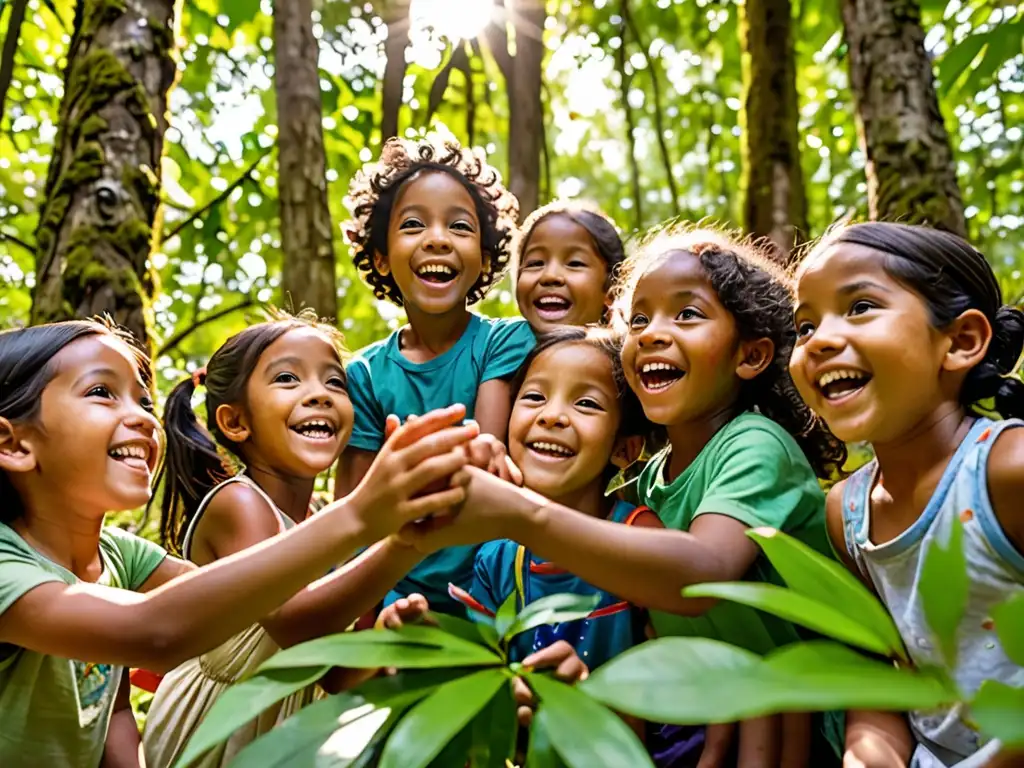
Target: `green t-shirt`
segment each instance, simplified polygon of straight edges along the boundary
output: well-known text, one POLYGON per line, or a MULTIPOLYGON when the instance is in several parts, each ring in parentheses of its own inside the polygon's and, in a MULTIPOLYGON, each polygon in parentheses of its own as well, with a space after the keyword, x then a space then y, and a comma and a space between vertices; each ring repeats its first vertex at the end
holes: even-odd
MULTIPOLYGON (((96 768, 101 761, 113 703, 121 679, 122 667, 87 663, 39 653, 0 643, 0 766, 52 766, 56 768, 96 768)), ((75 575, 35 551, 10 527, 0 523, 0 615, 27 592, 47 582, 77 583, 75 575)), ((104 568, 98 584, 137 591, 165 557, 165 551, 155 544, 110 526, 101 530, 99 546, 104 568)))
MULTIPOLYGON (((745 412, 720 429, 687 469, 669 484, 664 479, 670 448, 653 457, 638 481, 641 503, 655 510, 667 528, 687 531, 697 516, 710 513, 733 517, 749 527, 773 527, 799 539, 821 553, 832 556, 825 525, 824 496, 813 471, 794 438, 773 421, 755 412, 745 412)), ((722 640, 762 654, 800 638, 794 624, 728 601, 721 601, 700 617, 687 617, 651 610, 652 622, 659 635, 701 636, 722 640)), ((762 553, 744 579, 785 584, 762 553)))

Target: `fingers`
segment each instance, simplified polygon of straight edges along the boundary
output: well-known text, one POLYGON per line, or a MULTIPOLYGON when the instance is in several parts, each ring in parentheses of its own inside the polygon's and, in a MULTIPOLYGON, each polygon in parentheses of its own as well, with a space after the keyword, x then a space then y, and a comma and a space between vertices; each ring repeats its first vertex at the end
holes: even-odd
POLYGON ((523 475, 520 469, 510 457, 506 455, 504 458, 505 468, 505 473, 502 477, 517 486, 522 487, 524 480, 523 475))
MULTIPOLYGON (((458 507, 465 499, 465 488, 450 488, 419 498, 410 500, 405 503, 401 516, 408 521, 414 521, 429 517, 429 520, 424 520, 422 525, 433 523, 437 527, 449 522, 453 516, 449 513, 453 507, 458 507)), ((402 531, 401 536, 404 541, 412 542, 415 547, 418 539, 417 531, 406 526, 402 531)))
POLYGON ((389 414, 386 419, 384 432, 385 440, 390 439, 395 432, 400 427, 401 423, 400 419, 395 414, 389 414))
POLYGON ((423 595, 415 593, 406 597, 400 598, 383 612, 380 623, 387 629, 397 629, 404 625, 418 622, 429 611, 429 604, 423 595))
MULTIPOLYGON (((474 424, 455 427, 447 427, 421 437, 409 446, 395 452, 395 457, 400 463, 403 469, 413 470, 431 457, 452 451, 456 447, 464 445, 476 436, 478 427, 474 424)), ((460 468, 466 464, 465 452, 459 452, 461 461, 460 468)), ((404 433, 396 432, 396 439, 404 433)), ((424 422, 428 417, 423 417, 424 422)))
MULTIPOLYGON (((397 479, 396 490, 401 494, 413 497, 418 494, 435 490, 435 482, 439 487, 450 488, 449 478, 462 469, 465 465, 465 456, 459 451, 449 451, 440 455, 435 455, 415 464, 397 479)), ((464 489, 463 485, 457 483, 457 487, 464 489)))
POLYGON ((535 699, 531 690, 523 678, 517 676, 513 681, 513 695, 517 710, 517 719, 520 725, 527 727, 532 722, 533 712, 535 708, 535 699))
POLYGON ((575 683, 586 679, 589 673, 587 666, 579 657, 573 647, 567 641, 559 640, 551 645, 530 655, 523 660, 523 665, 529 667, 537 669, 554 668, 554 676, 561 681, 569 683, 575 683))
POLYGON ((391 446, 394 451, 411 445, 430 433, 438 431, 462 421, 465 415, 465 406, 461 404, 456 404, 447 408, 434 410, 422 416, 408 418, 404 424, 397 428, 392 436, 391 446))

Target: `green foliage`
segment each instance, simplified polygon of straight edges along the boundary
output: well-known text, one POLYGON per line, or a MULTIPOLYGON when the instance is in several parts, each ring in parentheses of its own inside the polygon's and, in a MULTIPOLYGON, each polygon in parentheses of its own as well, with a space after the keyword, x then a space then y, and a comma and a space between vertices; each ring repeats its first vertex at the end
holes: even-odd
POLYGON ((941 546, 936 542, 932 544, 927 553, 923 564, 920 582, 920 592, 924 613, 930 627, 940 639, 946 663, 951 667, 956 664, 957 646, 956 631, 960 624, 967 606, 969 585, 963 548, 963 529, 959 519, 954 518, 945 547, 941 546))

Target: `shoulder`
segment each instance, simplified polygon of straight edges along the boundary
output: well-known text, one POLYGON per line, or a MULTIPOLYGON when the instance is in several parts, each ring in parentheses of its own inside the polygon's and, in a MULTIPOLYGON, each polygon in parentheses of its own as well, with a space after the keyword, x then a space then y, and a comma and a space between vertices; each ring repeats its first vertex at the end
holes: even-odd
POLYGON ((382 363, 386 357, 388 345, 391 340, 398 331, 395 331, 386 338, 373 343, 364 348, 351 357, 346 364, 346 371, 349 376, 354 376, 370 375, 373 371, 374 367, 382 363))
POLYGON ((835 484, 826 495, 825 508, 826 527, 830 543, 834 551, 848 569, 856 574, 857 570, 850 557, 846 541, 843 508, 843 497, 848 480, 844 479, 835 484))
POLYGON ((261 493, 245 482, 228 482, 216 490, 203 511, 201 520, 197 524, 192 546, 193 550, 200 541, 221 557, 240 550, 280 533, 280 525, 278 514, 261 493))
POLYGON ((528 344, 532 346, 535 342, 535 336, 527 321, 522 318, 490 318, 478 316, 477 332, 486 334, 489 346, 497 344, 528 344))
POLYGON ((723 428, 718 445, 720 450, 734 451, 752 446, 779 454, 800 454, 800 449, 794 438, 783 428, 774 421, 760 414, 746 411, 735 418, 723 428))
POLYGON ((988 492, 993 509, 1000 524, 1019 551, 1024 552, 1024 508, 1020 504, 1020 500, 1024 495, 1024 427, 1004 428, 996 439, 990 451, 986 468, 988 492))

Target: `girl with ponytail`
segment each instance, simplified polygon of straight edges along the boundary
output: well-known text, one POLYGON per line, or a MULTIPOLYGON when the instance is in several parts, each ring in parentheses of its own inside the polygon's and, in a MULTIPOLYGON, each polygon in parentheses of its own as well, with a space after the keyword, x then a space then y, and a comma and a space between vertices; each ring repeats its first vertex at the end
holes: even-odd
MULTIPOLYGON (((945 668, 965 693, 971 696, 985 679, 1024 683, 1024 671, 1004 650, 990 617, 995 606, 1024 590, 1024 432, 1024 385, 1018 376, 1024 342, 1024 313, 1004 303, 998 282, 984 256, 958 236, 924 227, 875 222, 844 227, 831 234, 806 257, 797 272, 797 342, 789 367, 802 397, 842 441, 870 441, 877 458, 829 491, 826 507, 829 535, 847 567, 875 590, 895 620, 914 665, 945 668), (964 615, 957 630, 957 659, 947 659, 926 620, 919 590, 923 561, 929 546, 948 542, 952 526, 962 524, 969 588, 964 615)), ((846 745, 848 756, 868 765, 951 765, 979 750, 979 736, 954 707, 938 711, 908 713, 912 737, 900 716, 873 712, 848 712, 846 745)))

